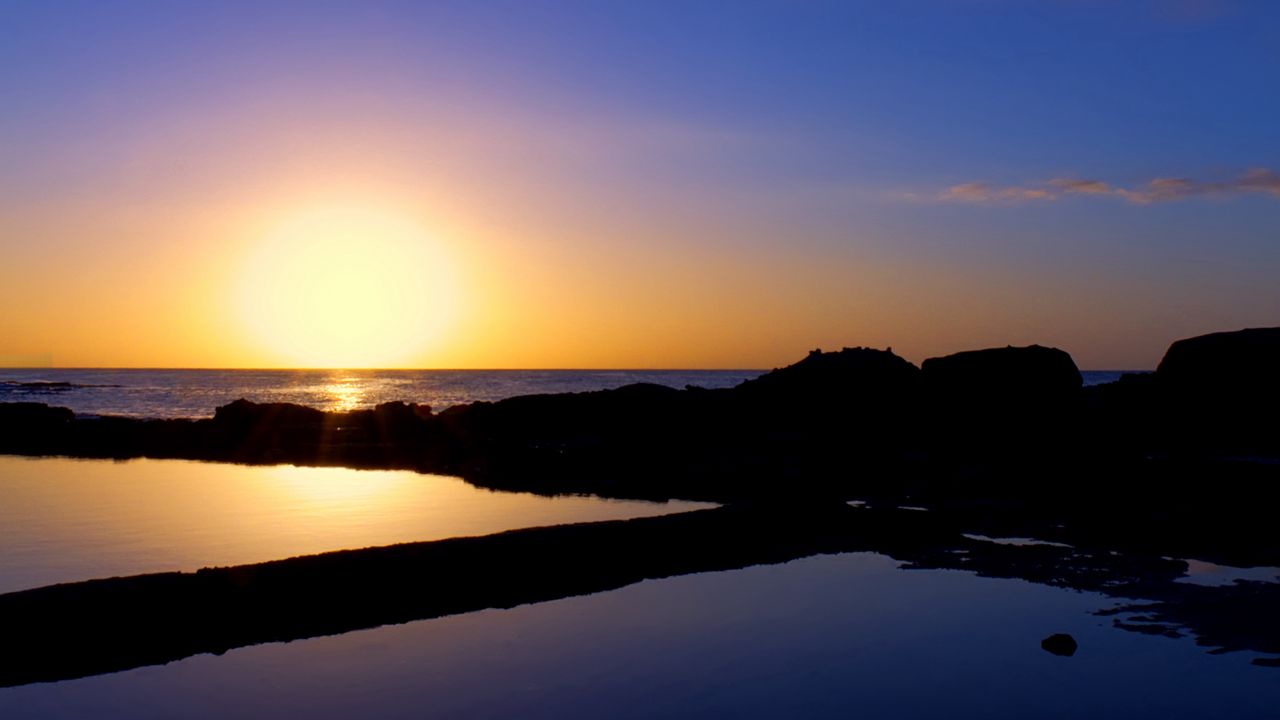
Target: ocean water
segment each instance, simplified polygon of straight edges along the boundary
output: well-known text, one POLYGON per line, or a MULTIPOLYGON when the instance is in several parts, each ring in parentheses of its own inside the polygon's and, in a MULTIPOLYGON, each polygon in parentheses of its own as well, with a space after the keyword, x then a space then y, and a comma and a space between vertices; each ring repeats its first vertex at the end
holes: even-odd
POLYGON ((427 404, 436 410, 476 401, 493 401, 519 395, 603 390, 641 382, 684 388, 687 384, 710 388, 732 387, 761 373, 754 370, 260 370, 0 369, 0 402, 39 402, 70 408, 77 413, 162 418, 210 418, 216 408, 241 398, 256 402, 289 402, 327 410, 367 409, 384 402, 399 401, 427 404))
MULTIPOLYGON (((681 388, 692 385, 709 388, 729 388, 763 373, 759 370, 242 370, 54 369, 0 369, 0 402, 38 402, 67 407, 80 414, 165 418, 209 418, 217 407, 241 398, 257 402, 288 402, 329 410, 368 409, 381 402, 402 401, 426 404, 437 410, 476 401, 492 401, 525 394, 576 392, 606 389, 642 382, 681 388)), ((1086 386, 1118 380, 1121 371, 1093 371, 1083 373, 1086 386)))

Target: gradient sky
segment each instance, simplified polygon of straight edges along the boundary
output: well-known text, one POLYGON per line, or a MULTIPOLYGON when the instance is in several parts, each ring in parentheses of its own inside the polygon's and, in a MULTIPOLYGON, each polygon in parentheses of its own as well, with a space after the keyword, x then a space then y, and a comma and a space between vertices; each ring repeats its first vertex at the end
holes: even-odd
POLYGON ((351 364, 446 367, 771 367, 794 361, 813 347, 888 346, 910 360, 985 346, 1038 343, 1066 348, 1083 368, 1152 368, 1173 338, 1280 322, 1280 2, 536 2, 153 2, 0 0, 0 365, 250 367, 351 364), (294 302, 316 276, 334 293, 294 302), (349 284, 325 275, 346 268, 349 284))

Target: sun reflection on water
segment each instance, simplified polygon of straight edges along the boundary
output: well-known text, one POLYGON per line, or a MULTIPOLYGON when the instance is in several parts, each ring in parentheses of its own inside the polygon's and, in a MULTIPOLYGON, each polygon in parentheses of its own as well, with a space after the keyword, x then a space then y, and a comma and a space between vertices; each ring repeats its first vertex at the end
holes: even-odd
POLYGON ((395 472, 362 472, 339 468, 314 468, 282 465, 266 468, 264 472, 270 479, 270 483, 262 488, 263 492, 279 491, 289 499, 284 505, 302 510, 309 516, 321 516, 351 514, 357 507, 363 515, 383 511, 398 502, 405 502, 407 494, 415 490, 422 490, 427 483, 414 481, 424 476, 395 472))
POLYGON ((340 412, 346 412, 358 409, 365 401, 365 386, 359 377, 343 376, 336 379, 324 387, 324 391, 330 398, 325 410, 340 412))

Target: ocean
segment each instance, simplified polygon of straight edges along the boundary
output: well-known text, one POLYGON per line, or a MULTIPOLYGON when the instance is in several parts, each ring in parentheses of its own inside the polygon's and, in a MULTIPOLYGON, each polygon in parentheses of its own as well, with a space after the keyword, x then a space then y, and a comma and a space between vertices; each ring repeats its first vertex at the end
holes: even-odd
MULTIPOLYGON (((680 388, 692 385, 710 389, 732 387, 765 371, 757 370, 195 370, 173 369, 0 369, 0 402, 39 402, 69 408, 81 415, 111 415, 148 418, 210 418, 216 408, 241 398, 256 402, 287 402, 328 410, 368 409, 382 402, 401 401, 425 404, 436 410, 477 401, 494 401, 519 395, 603 390, 641 382, 680 388)), ((1085 385, 1109 382, 1119 378, 1121 371, 1084 371, 1085 385)))
POLYGON ((38 402, 69 408, 84 415, 113 415, 149 418, 210 418, 216 408, 242 398, 256 402, 287 402, 328 410, 368 409, 382 402, 401 401, 425 404, 436 410, 476 401, 494 401, 519 395, 600 390, 643 382, 682 388, 689 384, 709 388, 731 387, 760 374, 758 370, 260 370, 41 369, 0 369, 0 402, 38 402))

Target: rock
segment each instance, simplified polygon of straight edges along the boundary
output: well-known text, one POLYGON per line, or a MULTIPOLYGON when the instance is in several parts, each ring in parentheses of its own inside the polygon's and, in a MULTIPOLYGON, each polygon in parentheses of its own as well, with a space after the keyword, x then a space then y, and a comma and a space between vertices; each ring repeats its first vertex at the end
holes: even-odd
POLYGON ((254 403, 244 399, 240 399, 215 409, 214 423, 218 425, 238 427, 246 430, 259 426, 269 425, 275 428, 286 427, 309 426, 317 427, 324 421, 325 412, 316 409, 291 403, 254 403))
POLYGON ((1071 635, 1063 633, 1056 633, 1042 640, 1041 645, 1042 649, 1050 653, 1058 656, 1069 657, 1074 655, 1078 649, 1078 645, 1076 641, 1071 635))
POLYGON ((15 451, 39 453, 59 450, 64 437, 73 426, 75 418, 73 411, 63 407, 53 407, 40 403, 21 402, 17 403, 0 403, 0 451, 15 451))
POLYGON ((900 400, 903 393, 914 392, 919 384, 920 371, 916 366, 890 351, 859 347, 843 349, 837 352, 812 351, 803 360, 742 383, 733 390, 735 394, 759 402, 785 401, 795 403, 813 402, 836 403, 853 401, 863 405, 885 399, 900 400))
POLYGON ((1162 422, 1172 445, 1181 448, 1200 446, 1207 447, 1280 451, 1280 425, 1276 418, 1276 403, 1280 401, 1280 328, 1257 328, 1199 336, 1173 342, 1155 372, 1161 398, 1162 422))
POLYGON ((1075 396, 1082 386, 1082 376, 1070 355, 1059 349, 1034 345, 1026 347, 1006 347, 963 352, 923 361, 922 368, 924 380, 929 391, 952 397, 995 398, 1026 403, 1057 401, 1075 396))
POLYGON ((17 403, 0 403, 0 424, 17 428, 21 426, 28 427, 32 426, 61 425, 71 422, 74 418, 74 414, 70 409, 63 407, 52 407, 42 403, 19 402, 17 403))
POLYGON ((1176 341, 1169 348, 1156 370, 1161 385, 1172 392, 1221 395, 1244 393, 1255 399, 1261 394, 1273 400, 1280 395, 1280 328, 1256 328, 1236 331, 1215 333, 1176 341))
POLYGON ((1076 442, 1080 425, 1078 419, 1084 404, 1082 377, 1070 355, 1058 349, 1035 345, 1027 347, 1009 347, 969 351, 923 361, 922 372, 926 404, 924 427, 935 446, 953 452, 1002 462, 1039 453, 1064 451, 1076 442))

